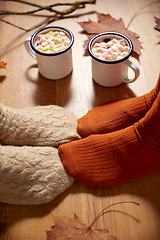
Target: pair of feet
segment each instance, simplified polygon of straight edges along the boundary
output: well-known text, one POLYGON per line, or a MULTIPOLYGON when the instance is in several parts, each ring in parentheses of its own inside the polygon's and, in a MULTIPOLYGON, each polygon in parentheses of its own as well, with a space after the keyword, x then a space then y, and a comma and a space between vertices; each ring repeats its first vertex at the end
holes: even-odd
POLYGON ((61 107, 52 105, 48 106, 40 106, 31 108, 13 109, 5 106, 0 103, 0 202, 4 202, 12 204, 24 204, 26 205, 48 203, 73 184, 74 180, 66 171, 63 166, 57 149, 60 144, 63 144, 80 138, 76 131, 77 125, 77 117, 72 113, 61 107))
POLYGON ((113 101, 105 103, 91 110, 84 116, 78 120, 77 133, 81 135, 82 139, 67 143, 62 145, 58 148, 58 152, 61 158, 63 165, 69 174, 80 183, 91 186, 112 186, 117 185, 146 176, 160 170, 160 90, 160 76, 155 87, 151 92, 139 97, 113 101))

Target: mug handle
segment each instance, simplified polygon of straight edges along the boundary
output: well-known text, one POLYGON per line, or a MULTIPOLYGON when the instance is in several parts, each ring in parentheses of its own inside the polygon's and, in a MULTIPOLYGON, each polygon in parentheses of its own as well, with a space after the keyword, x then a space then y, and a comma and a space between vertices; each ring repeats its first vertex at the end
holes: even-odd
POLYGON ((130 60, 126 60, 125 63, 128 67, 129 67, 134 71, 135 75, 133 79, 125 78, 124 77, 123 82, 128 83, 134 82, 139 76, 140 75, 140 71, 138 67, 132 62, 130 60))
POLYGON ((35 60, 36 58, 36 57, 35 53, 32 49, 30 45, 30 43, 31 37, 29 37, 25 40, 24 44, 27 51, 35 60))

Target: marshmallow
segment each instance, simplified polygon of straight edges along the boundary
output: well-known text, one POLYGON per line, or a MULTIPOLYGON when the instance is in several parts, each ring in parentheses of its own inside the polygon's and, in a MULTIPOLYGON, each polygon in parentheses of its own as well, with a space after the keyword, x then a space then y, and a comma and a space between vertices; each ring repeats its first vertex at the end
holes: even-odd
POLYGON ((107 59, 107 56, 109 55, 106 50, 103 54, 102 52, 101 58, 102 56, 103 60, 107 59))
POLYGON ((54 44, 50 44, 50 49, 53 53, 54 52, 55 46, 54 44))
POLYGON ((60 30, 60 34, 59 32, 60 36, 65 36, 65 33, 61 31, 60 30))
POLYGON ((118 60, 124 58, 128 53, 130 48, 129 47, 124 39, 120 39, 120 40, 114 38, 114 39, 111 40, 107 42, 95 43, 92 48, 92 53, 98 58, 102 60, 106 60, 111 61, 118 60))
POLYGON ((70 43, 70 38, 64 33, 66 32, 60 31, 50 31, 43 34, 37 35, 35 41, 34 46, 35 44, 36 49, 41 52, 50 53, 54 53, 59 52, 65 49, 70 43))
POLYGON ((53 31, 49 31, 48 33, 51 37, 52 35, 53 37, 54 33, 53 31))
POLYGON ((119 40, 119 43, 123 46, 127 45, 126 44, 125 40, 123 38, 119 40))
POLYGON ((47 33, 45 36, 48 40, 50 38, 50 34, 47 33))
POLYGON ((118 40, 114 38, 113 40, 112 38, 112 42, 116 44, 118 41, 118 40))
POLYGON ((54 31, 56 32, 53 32, 53 34, 55 37, 58 36, 59 32, 58 31, 54 31))
POLYGON ((43 52, 44 50, 43 51, 44 48, 40 45, 38 45, 37 48, 37 50, 43 52))
POLYGON ((54 39, 54 43, 58 45, 59 44, 62 42, 62 39, 58 37, 54 39))
POLYGON ((63 49, 63 48, 62 44, 59 44, 55 45, 55 51, 58 52, 62 51, 63 49))
POLYGON ((49 44, 45 41, 41 43, 41 46, 44 47, 49 44))
POLYGON ((121 56, 124 57, 127 55, 127 51, 126 53, 125 51, 121 53, 121 56))
POLYGON ((43 48, 44 52, 48 51, 50 49, 48 44, 43 48))
POLYGON ((110 60, 108 61, 113 60, 111 55, 108 55, 107 58, 107 60, 110 60))
POLYGON ((69 40, 65 40, 63 43, 63 47, 64 45, 65 47, 69 45, 70 41, 69 40))
POLYGON ((106 42, 108 43, 106 44, 109 49, 111 47, 115 44, 111 41, 108 41, 110 42, 106 42))
POLYGON ((95 43, 94 47, 97 48, 101 47, 101 44, 99 43, 95 43))
POLYGON ((128 53, 129 52, 129 48, 130 47, 126 46, 124 47, 124 51, 128 53))
POLYGON ((107 43, 103 42, 100 44, 102 48, 107 48, 107 43))
POLYGON ((94 54, 97 58, 100 58, 101 57, 101 53, 98 52, 94 54))
POLYGON ((119 45, 118 48, 120 50, 123 52, 125 51, 125 47, 121 45, 119 45))
POLYGON ((111 55, 111 56, 115 61, 117 59, 118 55, 116 52, 113 52, 111 55))
POLYGON ((111 55, 113 51, 112 47, 110 48, 109 48, 106 50, 109 55, 111 55))

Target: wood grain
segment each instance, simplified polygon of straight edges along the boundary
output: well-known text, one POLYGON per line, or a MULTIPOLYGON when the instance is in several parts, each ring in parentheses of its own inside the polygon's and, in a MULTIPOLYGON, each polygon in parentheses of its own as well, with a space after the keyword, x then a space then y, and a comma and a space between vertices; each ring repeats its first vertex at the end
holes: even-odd
MULTIPOLYGON (((0 21, 0 61, 8 62, 5 70, 0 69, 0 102, 7 106, 17 108, 30 107, 51 104, 61 106, 71 111, 79 117, 83 116, 90 109, 105 101, 118 98, 139 96, 151 90, 155 85, 157 81, 160 69, 160 45, 158 45, 160 33, 154 29, 155 25, 154 16, 160 17, 160 1, 148 0, 111 0, 97 0, 96 6, 90 5, 72 14, 73 18, 67 18, 63 20, 59 20, 49 25, 58 25, 68 28, 73 32, 75 39, 73 50, 73 56, 74 66, 72 74, 64 79, 55 81, 44 79, 38 72, 35 60, 31 58, 26 51, 23 43, 27 37, 32 35, 34 31, 26 33, 21 30, 0 21), (139 34, 143 49, 139 61, 132 59, 139 67, 141 72, 140 76, 136 82, 129 84, 123 84, 114 88, 104 88, 95 83, 92 79, 90 57, 84 57, 83 43, 86 38, 86 36, 80 32, 83 31, 77 21, 97 20, 95 13, 89 13, 95 11, 102 13, 108 14, 117 19, 122 18, 126 27, 134 15, 136 16, 131 23, 129 29, 139 34)), ((75 212, 85 223, 90 224, 96 215, 104 208, 110 204, 122 201, 134 201, 139 203, 139 206, 129 204, 117 205, 111 209, 121 211, 125 213, 116 212, 111 212, 102 216, 95 224, 94 227, 105 228, 109 229, 110 234, 117 236, 117 240, 160 240, 160 173, 158 172, 148 177, 131 182, 115 187, 94 188, 80 185, 76 182, 67 190, 50 203, 36 206, 22 206, 0 203, 0 240, 46 240, 46 230, 50 230, 54 223, 51 215, 73 217, 75 212), (134 219, 124 213, 131 214, 136 219, 134 219)), ((43 17, 23 16, 7 16, 4 19, 18 25, 28 28, 41 21, 43 17)), ((0 1, 0 10, 28 10, 32 8, 18 3, 6 2, 0 1)), ((39 4, 45 5, 47 1, 39 0, 39 4)), ((48 0, 47 5, 53 2, 48 0)), ((38 1, 32 0, 33 3, 38 1)), ((58 2, 66 2, 64 0, 58 2)), ((44 11, 44 15, 48 13, 44 11)))

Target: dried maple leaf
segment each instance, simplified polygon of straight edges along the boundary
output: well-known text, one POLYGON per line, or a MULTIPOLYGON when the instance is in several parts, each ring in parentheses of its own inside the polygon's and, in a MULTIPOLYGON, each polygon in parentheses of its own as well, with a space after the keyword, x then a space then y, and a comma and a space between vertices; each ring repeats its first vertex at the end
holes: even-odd
POLYGON ((156 24, 155 29, 159 30, 160 32, 160 18, 154 17, 155 19, 155 21, 157 25, 156 24))
POLYGON ((0 62, 0 68, 4 68, 5 69, 7 64, 7 62, 6 64, 3 60, 3 62, 0 62))
MULTIPOLYGON (((139 205, 138 203, 132 202, 120 202, 118 203, 112 204, 108 206, 99 213, 95 218, 90 225, 91 226, 88 226, 83 222, 80 220, 76 214, 74 214, 74 219, 73 219, 66 217, 53 217, 55 224, 55 225, 51 231, 47 231, 47 240, 64 240, 68 239, 75 240, 73 239, 80 240, 117 240, 117 238, 108 234, 108 229, 93 229, 92 227, 97 220, 105 213, 107 213, 106 209, 114 205, 122 203, 133 203, 137 205, 139 205)), ((115 210, 111 210, 109 211, 113 211, 115 210)))
POLYGON ((52 231, 47 231, 47 240, 74 239, 81 240, 85 239, 85 240, 89 239, 96 240, 117 240, 117 238, 110 235, 108 235, 108 230, 106 229, 101 229, 103 230, 97 229, 92 229, 91 227, 87 227, 87 225, 80 220, 76 214, 74 214, 74 219, 73 219, 66 217, 53 217, 53 218, 55 222, 55 226, 52 231))
POLYGON ((114 19, 110 14, 97 13, 98 22, 95 22, 89 19, 89 20, 85 22, 78 22, 87 34, 88 38, 85 42, 83 46, 86 48, 89 41, 93 36, 102 32, 110 31, 113 32, 118 32, 123 34, 130 38, 133 43, 134 48, 133 52, 137 54, 139 56, 141 53, 141 43, 138 38, 139 38, 139 35, 134 32, 131 31, 126 28, 123 21, 121 17, 119 20, 114 19))

